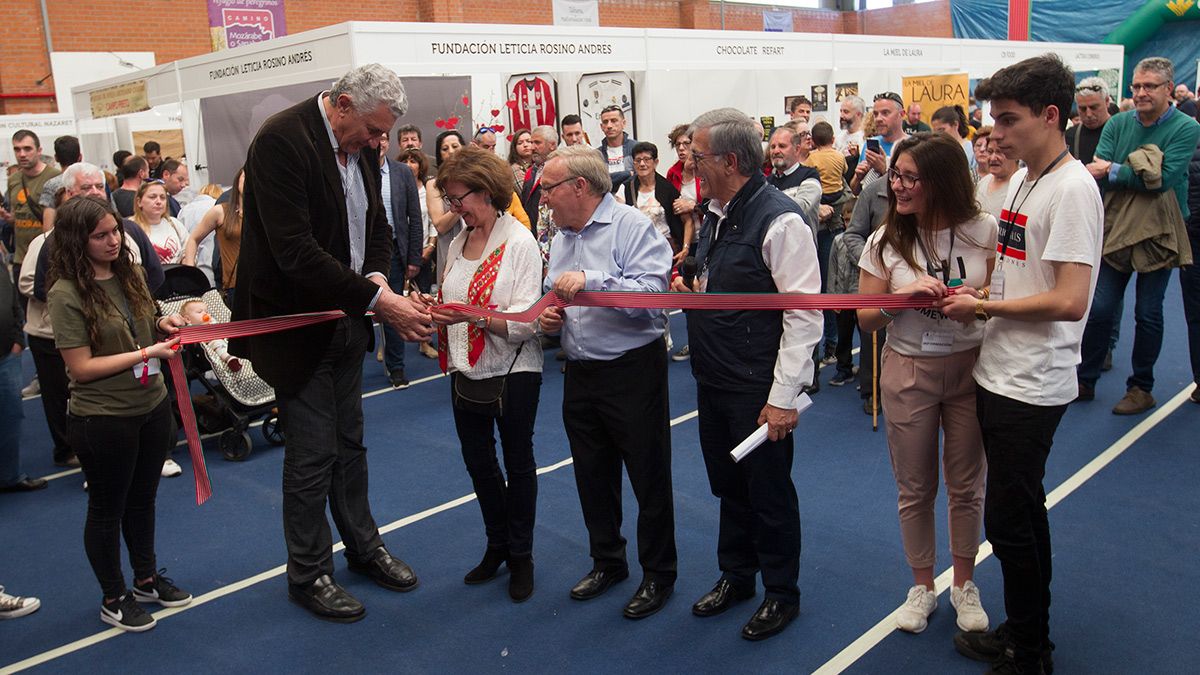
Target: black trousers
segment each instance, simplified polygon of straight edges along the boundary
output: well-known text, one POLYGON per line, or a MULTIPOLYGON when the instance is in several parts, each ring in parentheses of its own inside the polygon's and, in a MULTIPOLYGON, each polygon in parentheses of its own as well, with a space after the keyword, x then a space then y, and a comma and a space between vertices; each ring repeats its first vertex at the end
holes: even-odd
POLYGON ((665 341, 660 338, 610 361, 567 361, 563 400, 563 418, 570 445, 583 515, 589 533, 590 551, 596 571, 626 568, 625 538, 621 536, 622 512, 621 468, 624 463, 639 509, 637 527, 638 556, 645 579, 673 584, 677 575, 677 557, 674 534, 670 428, 665 341))
POLYGON ((156 495, 163 463, 173 439, 171 435, 172 424, 169 402, 165 399, 149 413, 135 416, 100 415, 80 417, 68 414, 67 431, 71 445, 76 452, 89 487, 87 516, 84 531, 84 545, 88 558, 106 599, 115 599, 125 594, 126 587, 121 566, 120 541, 123 533, 135 579, 149 578, 156 572, 155 541, 155 519, 156 495))
POLYGON ((27 335, 27 342, 33 358, 41 390, 41 402, 53 443, 53 459, 57 462, 65 461, 74 454, 66 435, 69 383, 64 360, 55 346, 55 340, 27 335))
POLYGON ((791 604, 799 604, 798 576, 801 547, 801 528, 797 494, 791 476, 794 447, 792 434, 779 441, 767 441, 738 463, 733 461, 729 452, 758 427, 757 419, 768 398, 768 392, 756 393, 733 392, 702 385, 697 386, 699 437, 712 493, 721 500, 717 558, 723 577, 742 590, 754 589, 756 574, 760 572, 767 598, 791 604))
POLYGON ((531 556, 536 511, 537 479, 532 440, 540 394, 541 374, 534 372, 519 372, 508 375, 503 403, 504 414, 497 419, 453 408, 453 414, 465 464, 472 482, 482 515, 489 547, 506 547, 513 556, 531 556), (496 453, 495 431, 498 427, 504 462, 504 473, 500 468, 496 453))
POLYGON ((986 534, 1002 567, 1006 618, 1016 649, 1018 661, 1030 662, 1038 658, 1049 635, 1049 610, 1051 599, 1052 558, 1050 534, 1043 483, 1046 463, 1056 430, 1067 406, 1036 406, 1002 396, 979 387, 977 391, 977 408, 988 465, 984 517, 986 534))
POLYGON ((331 531, 325 514, 327 502, 349 559, 362 559, 383 544, 368 504, 368 475, 361 400, 362 360, 370 340, 365 324, 359 317, 338 320, 332 340, 308 383, 297 393, 278 397, 281 424, 286 437, 283 473, 283 512, 284 534, 288 552, 288 579, 290 584, 303 585, 333 571, 331 531))

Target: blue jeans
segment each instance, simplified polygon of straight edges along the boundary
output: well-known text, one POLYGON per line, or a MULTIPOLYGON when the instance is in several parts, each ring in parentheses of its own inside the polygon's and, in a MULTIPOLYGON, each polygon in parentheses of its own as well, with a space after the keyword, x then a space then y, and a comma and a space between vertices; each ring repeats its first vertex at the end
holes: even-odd
POLYGON ((20 443, 23 414, 22 401, 20 392, 22 375, 20 354, 6 353, 0 355, 0 487, 8 487, 28 478, 20 470, 20 443))
MULTIPOLYGON (((384 364, 389 375, 394 371, 403 371, 404 366, 405 342, 388 324, 382 323, 385 344, 384 349, 384 364)), ((389 286, 394 293, 401 293, 405 285, 406 280, 407 264, 394 253, 392 260, 391 271, 389 275, 389 286)))
MULTIPOLYGON (((1181 269, 1180 277, 1184 314, 1187 327, 1190 361, 1194 382, 1200 385, 1200 262, 1181 269)), ((1188 230, 1194 257, 1200 254, 1200 228, 1194 227, 1188 230)))
MULTIPOLYGON (((1171 274, 1170 268, 1136 275, 1135 330, 1132 357, 1132 375, 1127 379, 1126 388, 1135 386, 1147 392, 1152 391, 1154 383, 1153 369, 1161 350, 1163 337, 1163 301, 1171 274)), ((1092 305, 1082 341, 1082 362, 1078 370, 1078 381, 1089 387, 1094 387, 1110 343, 1113 323, 1133 272, 1121 272, 1102 261, 1092 305)))
MULTIPOLYGON (((821 280, 821 293, 828 292, 827 285, 829 262, 833 240, 837 235, 843 232, 845 228, 839 228, 832 230, 819 227, 817 234, 817 251, 821 280)), ((838 331, 835 311, 830 310, 823 310, 824 332, 823 343, 825 352, 832 352, 836 347, 838 340, 838 331)))

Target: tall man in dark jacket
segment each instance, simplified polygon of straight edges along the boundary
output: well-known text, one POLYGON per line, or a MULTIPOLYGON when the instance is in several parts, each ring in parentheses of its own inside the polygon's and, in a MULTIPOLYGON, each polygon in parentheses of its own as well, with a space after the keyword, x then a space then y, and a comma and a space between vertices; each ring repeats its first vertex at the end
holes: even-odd
MULTIPOLYGON (((424 231, 417 183, 408 165, 397 162, 386 155, 390 143, 386 133, 380 140, 379 155, 381 178, 380 186, 385 213, 393 234, 393 249, 389 286, 394 293, 401 293, 408 279, 414 278, 420 269, 422 261, 421 255, 424 231)), ((404 342, 400 335, 385 322, 383 330, 385 340, 384 363, 391 385, 397 389, 404 389, 410 386, 404 371, 404 342)))
MULTIPOLYGON (((721 501, 717 558, 722 575, 716 586, 693 606, 693 614, 704 617, 722 613, 735 602, 754 596, 757 574, 761 573, 766 599, 742 629, 744 639, 761 640, 781 632, 799 612, 798 582, 801 532, 797 493, 791 478, 793 435, 799 419, 794 400, 816 377, 812 351, 824 332, 819 311, 694 310, 687 313, 692 369, 697 382, 700 441, 712 491, 721 501), (729 452, 760 425, 768 426, 768 440, 737 464, 729 452)), ((692 160, 700 181, 702 197, 710 199, 696 255, 701 271, 697 290, 716 293, 820 293, 821 280, 814 239, 795 201, 767 183, 760 170, 763 160, 759 132, 746 114, 727 108, 704 113, 691 124, 692 160)), ((673 290, 691 290, 677 277, 673 290)))
POLYGON ((353 69, 329 90, 276 114, 266 121, 248 149, 238 293, 234 297, 233 316, 237 320, 336 309, 346 312, 344 318, 304 328, 231 341, 231 353, 252 359, 259 374, 275 388, 286 439, 283 479, 284 532, 288 550, 289 597, 319 617, 336 621, 357 621, 366 613, 363 605, 333 581, 332 539, 325 512, 327 502, 344 543, 350 570, 366 574, 385 588, 406 592, 418 583, 411 569, 386 551, 369 507, 361 399, 362 355, 371 348, 371 332, 365 313, 370 309, 408 341, 428 338, 428 311, 388 288, 387 275, 391 268, 392 238, 381 201, 378 141, 408 107, 400 78, 376 63, 353 69))

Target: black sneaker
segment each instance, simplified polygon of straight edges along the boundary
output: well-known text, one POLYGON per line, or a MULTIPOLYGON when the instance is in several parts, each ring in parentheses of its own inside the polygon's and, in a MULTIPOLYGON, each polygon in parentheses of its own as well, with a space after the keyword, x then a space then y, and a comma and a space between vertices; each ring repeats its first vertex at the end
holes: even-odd
POLYGON ((403 369, 400 369, 389 372, 388 378, 391 385, 394 389, 400 390, 409 388, 410 384, 408 378, 407 380, 403 369))
POLYGON ((690 345, 684 345, 683 347, 669 357, 674 361, 679 362, 688 360, 690 357, 690 345))
POLYGON ((1015 656, 1014 648, 1009 645, 997 661, 986 671, 986 675, 1046 675, 1041 660, 1035 658, 1031 661, 1024 663, 1019 662, 1015 656))
POLYGON ((102 621, 124 631, 131 632, 143 632, 154 628, 157 623, 154 617, 143 609, 136 601, 131 593, 127 592, 116 602, 111 604, 102 602, 100 617, 102 621))
MULTIPOLYGON (((1011 649, 1010 638, 1006 624, 1002 623, 995 630, 984 632, 960 632, 954 636, 954 644, 956 651, 962 655, 977 661, 987 662, 995 664, 1002 660, 1007 650, 1011 649)), ((1043 648, 1040 661, 1041 671, 1049 675, 1053 673, 1053 665, 1052 652, 1055 646, 1053 642, 1048 641, 1043 648)))
POLYGON ((828 383, 832 386, 842 386, 854 380, 856 376, 853 372, 843 372, 839 371, 828 383))
POLYGON ((191 594, 178 589, 170 578, 163 576, 165 568, 159 570, 150 583, 145 585, 135 584, 132 594, 137 601, 144 602, 155 602, 166 607, 176 607, 188 605, 192 600, 191 594))

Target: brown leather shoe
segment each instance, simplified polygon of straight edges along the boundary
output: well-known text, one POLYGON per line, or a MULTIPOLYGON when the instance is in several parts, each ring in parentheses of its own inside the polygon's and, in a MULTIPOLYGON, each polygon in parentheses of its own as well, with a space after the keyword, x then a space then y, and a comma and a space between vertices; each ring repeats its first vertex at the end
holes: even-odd
POLYGON ((1144 391, 1138 387, 1134 386, 1129 388, 1126 394, 1116 405, 1112 410, 1113 414, 1122 415, 1133 415, 1142 413, 1156 406, 1156 402, 1149 392, 1144 391))

